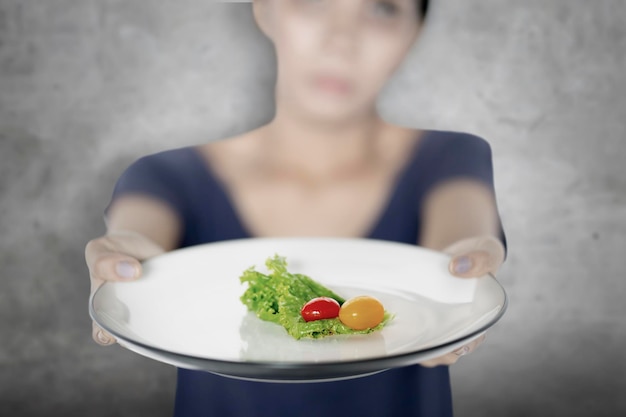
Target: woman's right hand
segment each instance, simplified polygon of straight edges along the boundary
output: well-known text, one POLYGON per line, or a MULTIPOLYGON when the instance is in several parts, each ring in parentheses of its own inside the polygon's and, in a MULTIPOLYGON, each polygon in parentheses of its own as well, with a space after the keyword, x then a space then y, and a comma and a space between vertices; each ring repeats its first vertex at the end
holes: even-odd
MULTIPOLYGON (((91 285, 91 295, 106 281, 115 281, 119 282, 136 280, 140 277, 142 272, 141 261, 163 253, 164 249, 143 235, 130 231, 117 231, 108 233, 104 236, 92 240, 86 245, 85 256, 90 273, 91 285)), ((106 346, 116 343, 116 339, 106 332, 94 323, 92 323, 92 337, 98 344, 106 346)))

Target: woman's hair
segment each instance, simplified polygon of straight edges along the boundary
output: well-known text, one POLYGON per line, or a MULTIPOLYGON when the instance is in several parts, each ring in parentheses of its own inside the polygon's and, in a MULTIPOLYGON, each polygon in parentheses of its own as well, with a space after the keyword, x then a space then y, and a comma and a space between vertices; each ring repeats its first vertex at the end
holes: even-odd
POLYGON ((422 19, 426 17, 428 9, 429 4, 429 0, 417 0, 419 10, 420 10, 421 15, 422 19))

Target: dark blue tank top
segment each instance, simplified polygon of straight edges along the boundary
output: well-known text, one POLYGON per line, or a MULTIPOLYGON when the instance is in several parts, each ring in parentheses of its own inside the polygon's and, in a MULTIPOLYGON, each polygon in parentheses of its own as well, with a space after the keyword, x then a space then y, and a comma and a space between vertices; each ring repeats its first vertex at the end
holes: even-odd
MULTIPOLYGON (((427 368, 416 365, 387 371, 372 376, 342 381, 289 384, 242 381, 199 371, 178 369, 174 417, 224 416, 243 417, 311 417, 327 416, 384 417, 452 416, 452 401, 448 367, 427 368)), ((183 221, 184 230, 180 247, 184 247, 212 242, 252 237, 245 227, 225 188, 196 148, 188 147, 159 153, 141 158, 131 165, 120 178, 115 187, 113 199, 125 194, 141 194, 160 199, 171 206, 183 221)), ((398 176, 383 212, 373 225, 367 238, 419 244, 421 208, 425 195, 441 182, 455 178, 469 178, 482 182, 494 190, 491 149, 487 142, 476 136, 451 132, 429 131, 418 141, 413 154, 398 176)))

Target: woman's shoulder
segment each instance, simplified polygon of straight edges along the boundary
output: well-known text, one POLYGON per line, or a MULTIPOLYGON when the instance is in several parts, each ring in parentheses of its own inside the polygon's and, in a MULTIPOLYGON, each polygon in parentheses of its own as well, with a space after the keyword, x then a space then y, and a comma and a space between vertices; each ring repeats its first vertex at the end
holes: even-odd
POLYGON ((422 168, 430 172, 430 184, 436 184, 446 179, 462 177, 475 179, 488 184, 492 184, 492 153, 490 143, 481 136, 471 133, 455 131, 432 130, 428 132, 426 138, 428 143, 424 145, 423 151, 422 168))
POLYGON ((424 132, 424 139, 426 143, 424 147, 429 149, 430 152, 438 153, 443 155, 448 154, 465 155, 467 156, 472 155, 491 156, 491 144, 482 136, 472 133, 460 131, 440 130, 428 130, 424 132))
POLYGON ((167 182, 174 181, 178 181, 186 177, 193 176, 193 174, 199 164, 199 159, 193 146, 186 146, 146 154, 137 158, 125 169, 120 178, 119 182, 136 181, 144 182, 149 181, 167 182))
POLYGON ((460 147, 467 148, 477 148, 490 149, 489 143, 484 137, 477 134, 464 131, 458 131, 438 129, 425 129, 389 123, 388 126, 393 135, 413 139, 418 139, 424 142, 431 147, 445 149, 460 147))
POLYGON ((139 157, 126 167, 116 182, 116 193, 127 192, 151 192, 160 196, 171 194, 172 190, 180 189, 194 178, 198 172, 199 160, 195 155, 193 147, 188 146, 173 149, 158 151, 139 157))
POLYGON ((489 143, 486 138, 477 134, 463 131, 441 130, 426 130, 424 134, 432 139, 432 142, 440 146, 465 145, 479 147, 490 147, 489 143))
POLYGON ((252 154, 249 137, 252 131, 245 134, 229 137, 214 139, 204 143, 162 150, 150 153, 139 157, 134 161, 132 165, 146 166, 155 169, 172 170, 185 170, 196 165, 208 164, 210 161, 223 159, 238 160, 246 154, 252 154))

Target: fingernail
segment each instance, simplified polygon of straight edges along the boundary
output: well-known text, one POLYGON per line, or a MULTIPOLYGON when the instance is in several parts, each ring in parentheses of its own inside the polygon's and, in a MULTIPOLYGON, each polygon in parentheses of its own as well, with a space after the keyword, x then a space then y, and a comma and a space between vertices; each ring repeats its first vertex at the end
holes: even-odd
POLYGON ((470 349, 468 346, 463 346, 463 347, 453 352, 459 356, 463 356, 469 353, 470 349))
POLYGON ((137 271, 134 265, 127 261, 120 261, 116 266, 116 272, 118 276, 124 279, 133 279, 136 275, 137 271))
POLYGON ((473 265, 471 258, 470 258, 466 256, 462 256, 462 257, 457 258, 454 265, 454 272, 459 274, 463 274, 469 272, 471 269, 473 265))
POLYGON ((104 344, 108 344, 110 341, 110 340, 102 331, 98 331, 97 334, 97 338, 100 343, 104 344))

